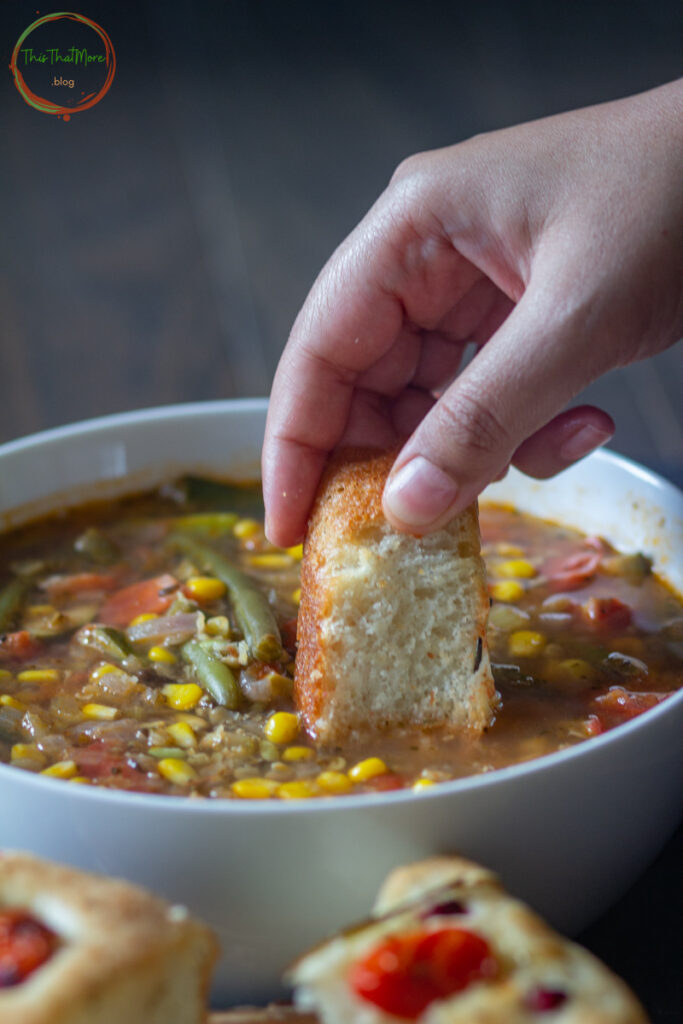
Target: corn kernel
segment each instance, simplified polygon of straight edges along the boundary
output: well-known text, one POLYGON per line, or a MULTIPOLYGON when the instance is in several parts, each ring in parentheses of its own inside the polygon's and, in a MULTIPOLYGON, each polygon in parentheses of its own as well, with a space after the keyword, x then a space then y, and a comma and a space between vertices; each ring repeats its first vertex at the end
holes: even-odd
POLYGON ((493 583, 489 588, 491 596, 496 600, 503 602, 514 602, 520 599, 524 594, 524 588, 522 584, 515 580, 506 580, 493 583))
POLYGON ((240 779, 232 784, 231 789, 234 795, 242 799, 266 799, 275 796, 278 790, 278 785, 275 781, 257 777, 240 779))
POLYGON ((301 780, 282 783, 278 786, 277 795, 280 799, 304 799, 314 797, 317 793, 317 788, 314 782, 307 780, 301 780))
POLYGON ((16 679, 21 682, 34 683, 42 683, 57 682, 60 677, 59 671, 55 669, 29 669, 18 673, 16 679))
POLYGON ((175 664, 177 660, 176 656, 171 651, 164 647, 159 645, 155 645, 149 649, 148 654, 149 659, 154 662, 168 664, 175 664))
POLYGON ((196 706, 196 705, 203 695, 203 690, 196 683, 188 683, 186 684, 167 684, 162 687, 162 694, 165 696, 167 703, 178 710, 188 710, 196 706))
POLYGON ((2 694, 4 695, 0 695, 0 706, 8 707, 18 711, 23 712, 27 710, 26 705, 10 695, 2 694))
POLYGON ((12 678, 12 673, 8 670, 4 669, 0 669, 0 683, 8 681, 12 678))
POLYGON ((514 559, 500 563, 493 570, 496 575, 517 578, 531 578, 537 575, 537 570, 530 562, 524 559, 514 559))
POLYGON ((300 605, 301 597, 301 588, 296 588, 298 589, 294 590, 291 596, 292 600, 297 606, 300 605))
POLYGON ((352 781, 357 783, 366 781, 378 775, 386 773, 388 770, 386 765, 383 760, 377 757, 370 757, 359 762, 350 769, 348 774, 352 781))
POLYGON ((70 779, 77 775, 78 770, 76 764, 73 760, 65 760, 53 764, 47 768, 42 770, 41 774, 52 777, 66 779, 70 779))
POLYGON ((316 780, 318 787, 328 794, 340 794, 345 793, 352 789, 353 785, 350 779, 344 773, 330 770, 321 773, 316 780))
POLYGON ((498 542, 495 546, 496 552, 500 555, 507 558, 513 558, 522 557, 525 553, 523 548, 517 545, 507 542, 498 542))
POLYGON ((296 714, 285 712, 276 712, 267 719, 264 728, 264 732, 267 738, 275 743, 285 744, 290 743, 295 739, 299 732, 299 722, 296 714))
POLYGON ((508 649, 510 654, 514 657, 530 657, 542 650, 546 643, 546 639, 544 635, 538 632, 527 630, 521 630, 511 634, 508 640, 508 649))
POLYGON ((196 746, 197 741, 195 733, 191 726, 186 721, 178 721, 168 726, 167 731, 179 747, 186 749, 196 746))
POLYGON ((205 632, 209 635, 227 637, 230 635, 230 625, 227 616, 213 616, 206 621, 205 626, 205 632))
POLYGON ((56 612, 56 610, 52 604, 37 604, 27 607, 26 611, 29 616, 34 617, 40 617, 52 614, 56 612))
POLYGON ((15 743, 11 749, 11 760, 24 759, 29 759, 44 762, 46 758, 44 754, 34 744, 26 743, 15 743))
POLYGON ((102 720, 113 720, 118 716, 119 712, 117 708, 99 703, 87 703, 81 709, 84 716, 87 718, 102 720))
POLYGON ((225 583, 221 580, 214 577, 200 576, 196 576, 187 580, 184 587, 187 596, 195 600, 199 603, 208 603, 223 597, 227 589, 225 583))
POLYGON ((252 567, 270 569, 281 569, 291 567, 293 563, 293 558, 288 554, 284 552, 267 552, 255 554, 248 556, 247 561, 252 567))
POLYGON ((90 784, 90 780, 87 776, 76 775, 69 779, 69 782, 73 784, 83 784, 87 785, 90 784))
POLYGON ((437 784, 433 780, 426 778, 419 778, 414 782, 412 786, 412 790, 418 792, 423 791, 432 787, 437 784))
POLYGON ((250 539, 262 531, 262 526, 257 520, 246 518, 240 520, 234 525, 233 532, 238 539, 245 540, 250 539))
POLYGON ((303 557, 303 544, 299 544, 285 549, 286 553, 292 558, 297 561, 301 561, 303 557))
POLYGON ((147 612, 149 613, 142 613, 133 618, 128 625, 131 627, 139 625, 145 622, 153 620, 159 617, 156 613, 147 612))
POLYGON ((311 748, 300 745, 298 746, 294 745, 286 748, 282 754, 282 759, 287 762, 294 762, 308 760, 312 759, 314 756, 314 752, 311 748))
POLYGON ((108 673, 119 671, 118 667, 110 663, 105 663, 99 665, 90 672, 90 680, 93 682, 97 682, 108 673))
POLYGON ((175 785, 181 786, 188 785, 198 777, 193 767, 186 762, 178 758, 167 757, 159 761, 157 768, 160 775, 175 785))

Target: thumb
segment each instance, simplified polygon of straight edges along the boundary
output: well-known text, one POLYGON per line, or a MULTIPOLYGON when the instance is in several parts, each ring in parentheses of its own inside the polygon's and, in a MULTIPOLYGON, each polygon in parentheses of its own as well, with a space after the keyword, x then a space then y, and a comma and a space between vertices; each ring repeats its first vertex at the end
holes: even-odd
POLYGON ((614 429, 610 416, 588 405, 556 415, 577 392, 611 365, 604 345, 595 344, 594 331, 582 332, 575 316, 548 316, 547 299, 537 299, 528 291, 506 321, 430 411, 399 454, 384 490, 384 512, 397 529, 423 533, 439 528, 473 501, 489 482, 501 476, 512 461, 528 474, 542 477, 551 476, 610 439, 614 429))

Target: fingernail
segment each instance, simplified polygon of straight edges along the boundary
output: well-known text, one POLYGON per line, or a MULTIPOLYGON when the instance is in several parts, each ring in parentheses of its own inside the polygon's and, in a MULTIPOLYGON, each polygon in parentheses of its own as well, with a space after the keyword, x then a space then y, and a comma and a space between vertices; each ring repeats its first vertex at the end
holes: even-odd
POLYGON ((559 453, 561 458, 568 463, 574 462, 608 441, 612 436, 611 432, 601 431, 589 424, 585 424, 564 442, 560 448, 559 453))
POLYGON ((436 521, 455 501, 458 491, 457 486, 450 476, 422 456, 415 456, 396 473, 387 483, 384 498, 386 508, 394 518, 409 527, 425 527, 436 521))

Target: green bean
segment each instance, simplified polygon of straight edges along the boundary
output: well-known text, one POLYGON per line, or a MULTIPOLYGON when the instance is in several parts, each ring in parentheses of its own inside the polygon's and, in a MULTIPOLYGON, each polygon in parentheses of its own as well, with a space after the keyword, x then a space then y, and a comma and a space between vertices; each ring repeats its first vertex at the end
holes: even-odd
POLYGON ((199 684, 208 691, 217 703, 231 710, 236 710, 241 703, 242 698, 240 689, 236 679, 229 667, 213 655, 198 642, 191 641, 182 646, 182 655, 192 666, 199 684))
POLYGON ((179 486, 187 502, 199 505, 204 509, 223 511, 233 511, 243 516, 262 514, 263 504, 258 489, 248 484, 230 484, 220 481, 191 475, 187 475, 179 481, 179 486))
POLYGON ((139 660, 128 641, 123 633, 116 629, 98 624, 90 624, 81 628, 76 635, 76 639, 82 646, 92 648, 105 657, 123 663, 132 668, 135 661, 139 664, 139 660))
POLYGON ((84 555, 92 561, 100 565, 110 565, 120 559, 120 551, 98 528, 93 526, 86 529, 74 542, 74 549, 79 553, 84 555))
POLYGON ((150 747, 146 752, 157 759, 172 758, 185 759, 187 756, 187 751, 176 747, 150 747))
POLYGON ((254 657, 264 661, 273 661, 282 657, 282 643, 275 617, 265 596, 252 579, 235 566, 226 558, 208 546, 180 534, 171 534, 168 542, 184 553, 204 571, 211 571, 226 584, 238 623, 254 657))
POLYGON ((15 577, 0 593, 0 632, 4 632, 12 626, 26 595, 31 588, 33 581, 32 577, 15 577))
POLYGON ((231 534, 233 529, 239 518, 236 513, 228 512, 211 512, 194 514, 175 518, 173 522, 174 530, 184 533, 197 534, 201 536, 214 537, 231 534))

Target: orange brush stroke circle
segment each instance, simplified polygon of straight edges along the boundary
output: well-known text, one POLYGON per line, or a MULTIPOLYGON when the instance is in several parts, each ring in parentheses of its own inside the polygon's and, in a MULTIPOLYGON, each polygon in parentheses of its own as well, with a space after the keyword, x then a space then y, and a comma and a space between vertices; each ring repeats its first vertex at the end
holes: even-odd
POLYGON ((14 49, 9 67, 12 71, 17 89, 28 104, 43 112, 62 116, 66 122, 72 113, 84 110, 96 104, 106 93, 109 89, 115 73, 116 65, 115 51, 108 35, 102 28, 90 19, 78 14, 65 12, 60 12, 44 16, 30 25, 20 37, 14 49), (75 106, 65 107, 37 95, 28 87, 18 67, 17 62, 22 45, 30 33, 45 23, 62 19, 70 19, 85 24, 96 32, 104 42, 105 50, 105 61, 108 68, 106 79, 98 92, 89 94, 75 106))

